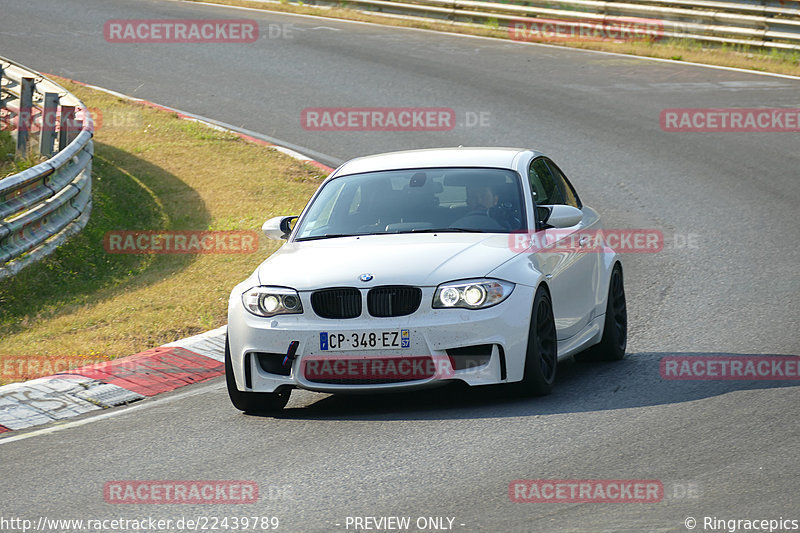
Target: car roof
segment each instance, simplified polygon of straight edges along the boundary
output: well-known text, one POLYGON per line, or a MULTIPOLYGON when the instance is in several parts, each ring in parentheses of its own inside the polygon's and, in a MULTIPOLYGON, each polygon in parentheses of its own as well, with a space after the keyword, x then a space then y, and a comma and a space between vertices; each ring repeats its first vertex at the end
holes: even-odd
POLYGON ((515 159, 521 154, 526 152, 539 153, 532 150, 519 148, 487 147, 455 147, 401 151, 379 154, 352 159, 341 166, 336 175, 356 174, 365 172, 414 168, 453 167, 485 167, 514 169, 515 159))

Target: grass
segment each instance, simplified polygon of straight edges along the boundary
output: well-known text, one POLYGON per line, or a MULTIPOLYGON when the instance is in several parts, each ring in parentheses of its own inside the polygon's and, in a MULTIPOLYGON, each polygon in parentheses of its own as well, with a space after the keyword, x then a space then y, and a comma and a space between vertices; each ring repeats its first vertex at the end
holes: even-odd
POLYGON ((0 179, 14 172, 14 152, 15 148, 13 139, 9 132, 0 130, 0 179))
POLYGON ((6 131, 0 131, 0 179, 16 174, 47 160, 47 158, 37 153, 37 149, 33 146, 30 147, 25 157, 17 156, 15 151, 16 149, 14 140, 10 133, 6 131))
POLYGON ((266 147, 244 141, 238 137, 178 118, 172 113, 151 108, 63 81, 65 86, 91 108, 99 108, 104 115, 103 125, 96 131, 93 170, 93 211, 88 227, 48 258, 21 271, 16 277, 0 282, 0 360, 35 357, 111 359, 131 354, 225 324, 228 295, 232 287, 246 277, 279 244, 262 237, 258 254, 148 255, 108 254, 103 247, 103 236, 109 230, 257 230, 267 217, 299 212, 322 179, 321 171, 266 147))
MULTIPOLYGON (((729 67, 758 71, 800 76, 800 52, 738 45, 714 45, 688 40, 666 39, 655 41, 641 40, 622 42, 594 41, 540 41, 561 46, 588 49, 729 67)), ((511 38, 508 29, 500 27, 496 19, 489 19, 483 24, 459 24, 404 18, 346 7, 346 2, 339 3, 339 7, 317 7, 285 1, 267 3, 248 0, 190 0, 199 3, 210 3, 253 8, 268 11, 295 13, 321 16, 330 18, 361 21, 403 27, 410 27, 507 39, 511 38)))
POLYGON ((39 155, 33 146, 29 147, 28 154, 24 157, 17 156, 15 152, 15 141, 9 132, 5 131, 0 131, 0 179, 21 172, 38 164, 46 160, 48 158, 39 155))
POLYGON ((15 150, 15 141, 9 132, 5 131, 0 131, 0 179, 21 172, 47 159, 37 154, 32 148, 26 157, 16 157, 15 150))

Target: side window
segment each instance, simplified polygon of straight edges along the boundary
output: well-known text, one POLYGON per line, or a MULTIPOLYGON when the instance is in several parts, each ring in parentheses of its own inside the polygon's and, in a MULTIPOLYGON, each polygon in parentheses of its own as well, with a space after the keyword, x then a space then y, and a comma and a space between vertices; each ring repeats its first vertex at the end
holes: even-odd
POLYGON ((537 205, 565 204, 562 195, 548 166, 543 158, 537 158, 531 164, 529 171, 529 178, 531 189, 534 194, 534 199, 537 205))
POLYGON ((566 177, 556 165, 551 161, 547 159, 547 165, 551 172, 564 200, 564 204, 579 208, 583 207, 574 189, 566 177))

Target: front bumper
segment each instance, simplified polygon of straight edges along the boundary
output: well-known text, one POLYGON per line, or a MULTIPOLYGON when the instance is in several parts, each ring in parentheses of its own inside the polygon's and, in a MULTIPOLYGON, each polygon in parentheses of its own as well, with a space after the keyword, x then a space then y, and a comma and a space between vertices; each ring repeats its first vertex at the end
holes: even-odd
POLYGON ((241 293, 249 287, 242 284, 234 289, 229 303, 228 332, 232 366, 238 390, 269 393, 287 386, 322 392, 373 392, 434 386, 444 381, 459 380, 474 386, 518 381, 522 379, 534 288, 517 284, 510 296, 501 303, 486 309, 431 309, 434 287, 423 287, 422 303, 415 313, 403 317, 378 318, 369 316, 365 310, 360 317, 351 319, 323 319, 313 313, 309 292, 300 292, 304 313, 266 318, 255 316, 245 310, 241 302, 241 293), (308 362, 324 357, 345 357, 401 360, 425 355, 435 361, 436 372, 432 376, 384 383, 367 383, 365 379, 358 382, 323 383, 307 377, 308 362), (320 332, 368 332, 407 329, 410 333, 410 348, 389 350, 364 350, 330 353, 320 349, 320 332), (468 368, 453 368, 448 350, 491 344, 491 352, 485 364, 468 368), (266 371, 258 361, 259 354, 286 354, 292 340, 298 342, 295 358, 285 370, 286 375, 266 371), (245 361, 250 369, 245 373, 245 361))

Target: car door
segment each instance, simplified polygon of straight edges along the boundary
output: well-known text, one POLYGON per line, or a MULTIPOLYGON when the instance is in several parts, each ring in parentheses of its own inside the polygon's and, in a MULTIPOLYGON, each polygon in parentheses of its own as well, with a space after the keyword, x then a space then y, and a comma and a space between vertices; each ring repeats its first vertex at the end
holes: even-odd
POLYGON ((554 244, 550 249, 540 247, 536 253, 538 266, 545 275, 550 288, 554 314, 559 340, 565 340, 579 333, 594 316, 595 304, 595 287, 598 281, 599 254, 583 250, 581 244, 586 242, 585 231, 595 224, 596 218, 584 210, 576 193, 558 167, 544 156, 532 160, 529 169, 529 181, 536 205, 571 205, 583 211, 584 215, 580 223, 569 228, 556 229, 537 223, 538 243, 554 244))

